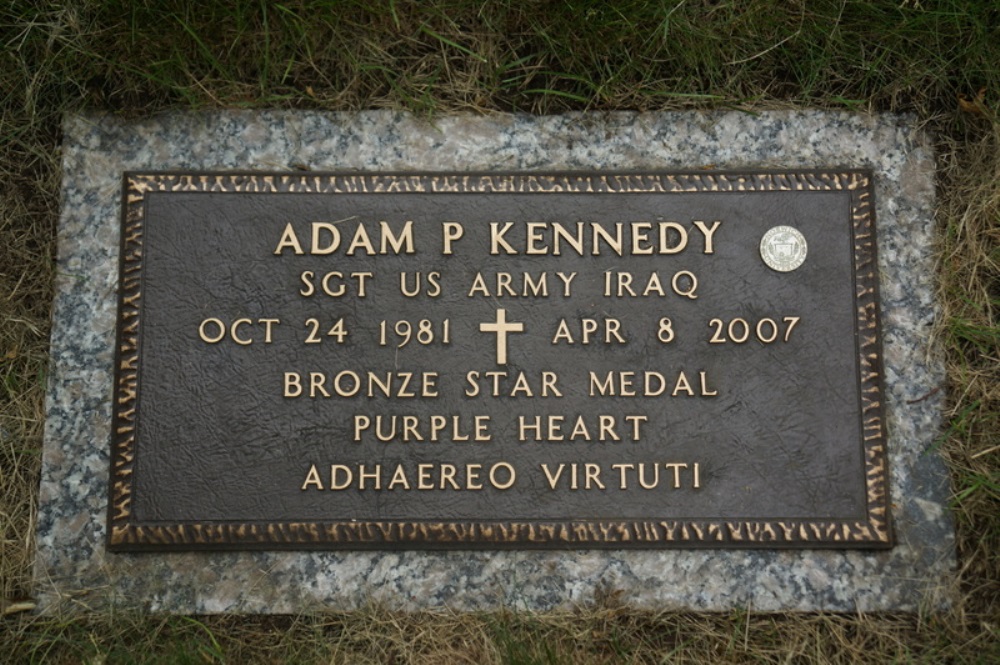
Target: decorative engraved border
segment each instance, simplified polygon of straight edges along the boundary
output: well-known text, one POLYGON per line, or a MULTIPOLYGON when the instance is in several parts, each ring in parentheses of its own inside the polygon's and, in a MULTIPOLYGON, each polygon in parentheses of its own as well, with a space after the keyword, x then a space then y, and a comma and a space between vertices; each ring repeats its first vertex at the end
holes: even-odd
POLYGON ((889 515, 888 475, 882 382, 882 354, 879 330, 877 256, 871 171, 860 170, 781 171, 668 173, 389 173, 124 173, 120 284, 108 518, 108 548, 117 551, 217 549, 474 549, 711 547, 716 548, 889 548, 893 543, 889 515), (850 194, 857 312, 857 349, 867 504, 865 520, 815 520, 799 519, 764 521, 694 520, 448 521, 359 521, 252 523, 187 523, 147 525, 132 520, 133 477, 137 447, 137 401, 140 393, 141 311, 145 197, 148 192, 303 193, 491 193, 770 192, 778 191, 844 191, 850 194))

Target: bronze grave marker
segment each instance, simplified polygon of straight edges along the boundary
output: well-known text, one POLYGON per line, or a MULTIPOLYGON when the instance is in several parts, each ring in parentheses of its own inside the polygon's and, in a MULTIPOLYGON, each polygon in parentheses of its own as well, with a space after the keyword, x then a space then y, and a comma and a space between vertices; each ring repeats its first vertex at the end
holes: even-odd
POLYGON ((250 549, 796 547, 876 548, 890 546, 872 185, 869 171, 464 174, 126 173, 109 510, 109 548, 116 550, 250 549))

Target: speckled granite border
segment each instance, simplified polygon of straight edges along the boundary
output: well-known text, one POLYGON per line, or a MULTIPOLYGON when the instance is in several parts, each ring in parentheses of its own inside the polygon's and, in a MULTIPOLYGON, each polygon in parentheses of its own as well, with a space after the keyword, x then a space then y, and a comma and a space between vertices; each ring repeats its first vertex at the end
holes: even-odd
POLYGON ((63 197, 37 540, 36 592, 45 611, 116 607, 175 612, 292 612, 361 606, 373 600, 401 609, 442 608, 477 610, 500 607, 545 610, 589 601, 599 589, 621 590, 624 603, 647 608, 873 611, 940 606, 949 602, 955 560, 953 526, 947 510, 947 473, 932 444, 939 431, 943 369, 929 336, 934 317, 933 215, 933 159, 926 137, 905 118, 816 112, 605 114, 575 114, 553 117, 504 116, 439 118, 430 123, 396 113, 215 112, 168 115, 131 123, 108 116, 72 116, 65 121, 63 197), (302 169, 322 170, 514 170, 868 167, 875 173, 892 501, 898 546, 889 551, 727 551, 303 552, 112 554, 105 551, 105 535, 121 176, 124 170, 302 169))

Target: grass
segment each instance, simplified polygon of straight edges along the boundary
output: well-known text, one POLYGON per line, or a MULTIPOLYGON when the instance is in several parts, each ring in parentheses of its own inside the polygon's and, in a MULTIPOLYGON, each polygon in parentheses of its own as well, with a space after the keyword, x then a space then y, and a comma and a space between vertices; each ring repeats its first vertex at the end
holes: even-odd
POLYGON ((613 662, 1000 662, 1000 219, 1000 6, 991 0, 816 0, 693 0, 643 1, 539 0, 532 2, 305 0, 224 2, 180 0, 78 0, 61 4, 13 0, 0 9, 0 609, 0 651, 13 662, 499 662, 526 663, 613 662), (65 112, 87 108, 134 116, 168 109, 293 107, 338 110, 391 107, 421 114, 506 111, 552 114, 570 110, 805 107, 913 113, 937 137, 940 337, 948 365, 949 424, 940 446, 952 473, 964 600, 947 615, 702 614, 637 612, 601 600, 564 613, 402 614, 375 607, 348 613, 294 617, 37 617, 17 610, 30 606, 32 557, 59 184, 59 121, 65 112))
POLYGON ((577 611, 527 615, 501 611, 488 614, 395 614, 374 607, 351 612, 297 617, 92 617, 63 623, 35 621, 19 635, 18 655, 28 662, 176 662, 180 663, 249 662, 324 662, 347 663, 432 662, 449 663, 710 662, 955 662, 977 652, 988 663, 989 634, 967 641, 941 625, 915 626, 911 617, 850 617, 823 615, 796 616, 738 614, 723 616, 669 613, 639 613, 616 608, 594 606, 577 611))

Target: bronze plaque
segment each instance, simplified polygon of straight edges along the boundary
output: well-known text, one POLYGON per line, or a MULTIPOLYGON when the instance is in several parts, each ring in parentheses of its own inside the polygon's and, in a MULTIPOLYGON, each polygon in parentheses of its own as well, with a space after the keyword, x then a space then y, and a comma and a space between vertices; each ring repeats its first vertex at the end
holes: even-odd
POLYGON ((124 176, 123 230, 108 539, 113 550, 241 549, 803 547, 876 548, 890 546, 872 177, 866 170, 816 170, 778 172, 441 174, 129 173, 124 176))

